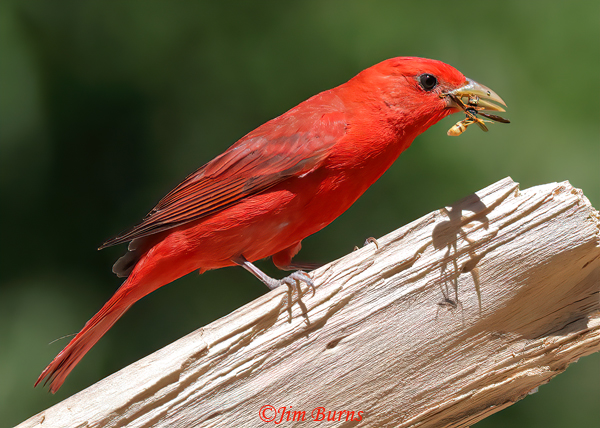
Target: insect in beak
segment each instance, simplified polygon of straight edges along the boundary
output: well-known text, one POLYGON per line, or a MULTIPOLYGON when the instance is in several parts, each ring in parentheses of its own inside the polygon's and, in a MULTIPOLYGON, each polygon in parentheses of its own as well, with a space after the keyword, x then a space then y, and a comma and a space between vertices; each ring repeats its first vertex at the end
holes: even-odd
POLYGON ((506 106, 505 102, 492 90, 472 80, 467 78, 467 83, 459 88, 441 95, 446 99, 449 108, 457 107, 461 109, 465 112, 466 117, 448 130, 448 136, 458 136, 465 132, 468 126, 476 123, 483 131, 487 132, 488 128, 485 124, 493 121, 503 123, 510 123, 510 121, 500 116, 484 112, 483 110, 504 112, 506 110, 501 106, 506 106), (490 120, 485 120, 478 117, 478 115, 485 117, 490 120))

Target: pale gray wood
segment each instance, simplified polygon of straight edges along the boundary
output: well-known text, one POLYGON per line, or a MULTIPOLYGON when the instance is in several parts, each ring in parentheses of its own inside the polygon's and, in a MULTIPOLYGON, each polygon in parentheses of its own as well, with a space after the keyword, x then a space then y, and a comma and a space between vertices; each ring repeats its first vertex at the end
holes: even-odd
POLYGON ((469 425, 517 401, 581 357, 600 350, 600 218, 582 193, 567 182, 547 184, 521 191, 509 177, 378 239, 378 247, 373 243, 311 273, 317 286, 316 296, 305 294, 300 305, 295 295, 289 312, 287 290, 281 287, 118 372, 22 423, 19 427, 263 426, 258 411, 265 405, 306 412, 306 420, 284 426, 326 426, 311 420, 311 411, 319 406, 328 410, 361 412, 362 421, 346 422, 323 422, 329 426, 453 427, 469 425))

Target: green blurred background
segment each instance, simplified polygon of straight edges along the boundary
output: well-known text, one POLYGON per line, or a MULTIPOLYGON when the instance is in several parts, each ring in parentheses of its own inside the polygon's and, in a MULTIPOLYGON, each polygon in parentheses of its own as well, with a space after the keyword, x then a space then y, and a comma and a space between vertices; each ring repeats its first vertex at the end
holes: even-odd
MULTIPOLYGON (((600 207, 600 86, 600 1, 562 2, 400 2, 396 1, 142 2, 64 2, 4 1, 0 3, 1 101, 0 185, 2 202, 2 227, 0 305, 0 426, 11 426, 267 292, 266 288, 242 269, 230 268, 183 278, 138 302, 83 359, 56 396, 31 387, 42 369, 70 340, 49 341, 79 330, 121 283, 111 272, 112 263, 124 252, 124 246, 96 252, 99 243, 137 222, 176 183, 252 129, 315 94, 346 81, 361 70, 389 57, 409 55, 441 59, 499 93, 509 105, 510 125, 493 125, 486 135, 475 127, 459 138, 446 137, 446 131, 459 117, 447 118, 424 134, 348 212, 316 235, 305 240, 300 259, 326 262, 342 256, 369 236, 379 236, 509 175, 524 188, 563 179, 582 189, 595 207, 600 207)), ((476 427, 595 427, 600 419, 600 359, 598 354, 582 359, 535 394, 479 423, 476 427)))

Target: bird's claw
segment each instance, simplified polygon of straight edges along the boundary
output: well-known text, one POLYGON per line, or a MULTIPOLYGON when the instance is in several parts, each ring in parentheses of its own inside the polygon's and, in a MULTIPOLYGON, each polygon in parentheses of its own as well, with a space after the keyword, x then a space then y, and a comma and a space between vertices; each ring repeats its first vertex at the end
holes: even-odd
MULTIPOLYGON (((379 250, 379 244, 376 238, 372 237, 370 237, 366 239, 363 245, 363 247, 366 246, 371 243, 375 244, 377 250, 378 248, 379 250)), ((356 251, 360 248, 357 246, 356 246, 354 247, 354 251, 356 251)))
POLYGON ((370 243, 374 243, 376 247, 376 249, 379 249, 379 244, 376 238, 372 237, 370 237, 366 239, 364 245, 362 246, 365 246, 369 244, 370 243))
POLYGON ((282 285, 284 284, 293 289, 295 288, 299 296, 301 295, 301 291, 300 282, 306 283, 312 291, 314 296, 316 292, 315 285, 313 281, 307 273, 299 270, 280 280, 278 280, 279 284, 277 285, 282 285))

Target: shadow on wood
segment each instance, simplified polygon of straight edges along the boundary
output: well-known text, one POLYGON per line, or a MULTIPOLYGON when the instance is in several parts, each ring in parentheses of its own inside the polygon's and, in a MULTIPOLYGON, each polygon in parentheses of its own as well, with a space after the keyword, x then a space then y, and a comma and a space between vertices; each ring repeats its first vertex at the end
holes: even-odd
POLYGON ((294 420, 299 427, 316 426, 315 418, 336 415, 326 426, 468 426, 522 398, 581 357, 600 350, 600 219, 584 195, 568 183, 553 183, 519 191, 518 185, 508 178, 378 239, 379 247, 370 244, 313 272, 317 293, 302 296, 303 308, 294 300, 289 310, 287 289, 277 289, 122 370, 22 423, 20 427, 47 426, 256 426, 262 423, 260 418, 294 420))

